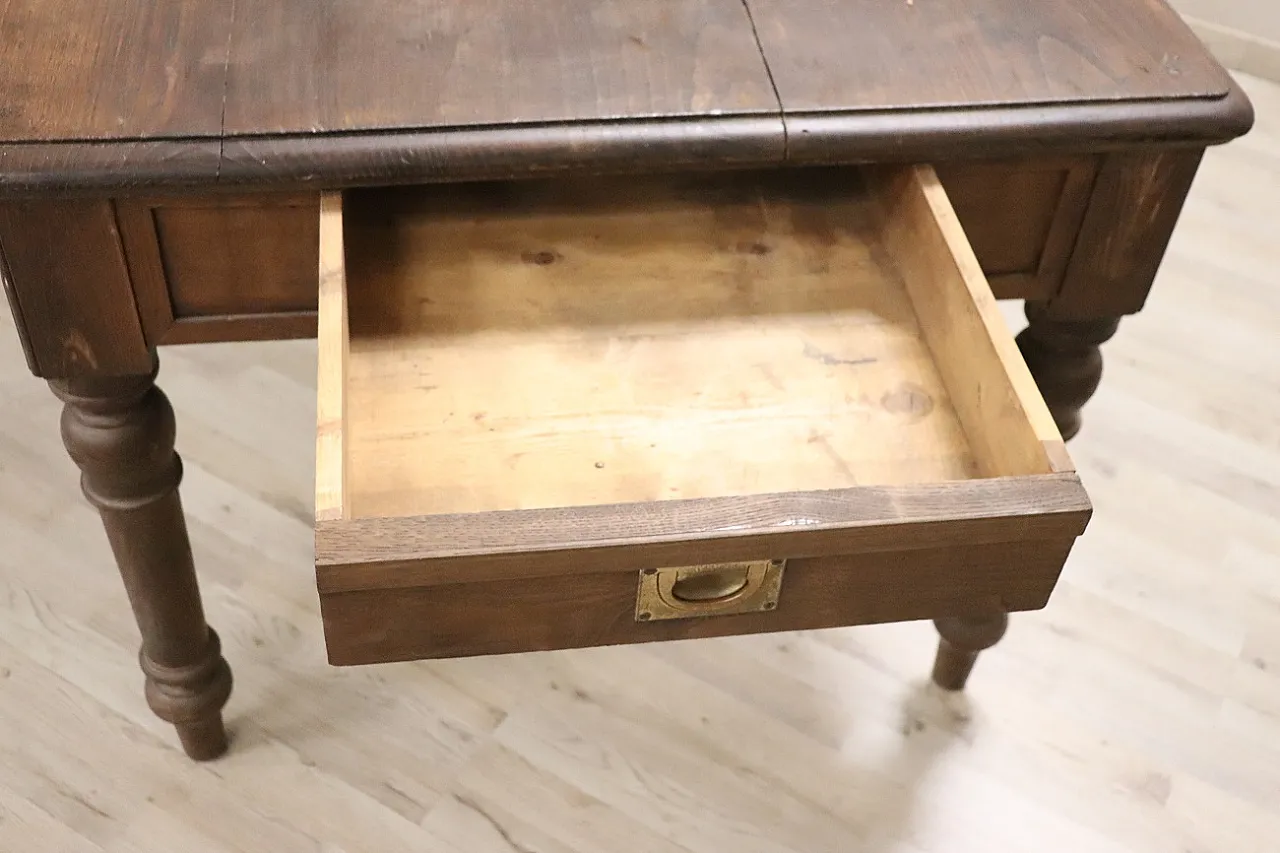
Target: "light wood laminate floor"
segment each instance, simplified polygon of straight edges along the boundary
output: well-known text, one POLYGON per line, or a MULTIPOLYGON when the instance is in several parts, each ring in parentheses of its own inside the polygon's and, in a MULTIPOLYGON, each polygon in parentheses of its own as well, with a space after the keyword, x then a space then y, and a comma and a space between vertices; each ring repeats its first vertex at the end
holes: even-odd
POLYGON ((57 437, 57 401, 27 371, 6 314, 0 327, 0 851, 450 851, 457 853, 849 851, 1145 851, 1242 853, 1280 850, 1280 238, 1280 86, 1244 79, 1260 115, 1254 135, 1209 154, 1149 306, 1106 347, 1107 374, 1072 451, 1097 508, 1047 611, 1017 617, 1005 641, 982 658, 966 697, 944 697, 924 685, 936 639, 931 625, 915 624, 575 652, 338 670, 325 665, 311 566, 315 346, 311 342, 178 348, 162 354, 161 382, 175 403, 187 476, 183 491, 209 614, 237 676, 228 712, 234 751, 222 761, 194 766, 179 753, 172 731, 145 708, 136 661, 137 636, 96 515, 79 499, 75 472, 57 437))

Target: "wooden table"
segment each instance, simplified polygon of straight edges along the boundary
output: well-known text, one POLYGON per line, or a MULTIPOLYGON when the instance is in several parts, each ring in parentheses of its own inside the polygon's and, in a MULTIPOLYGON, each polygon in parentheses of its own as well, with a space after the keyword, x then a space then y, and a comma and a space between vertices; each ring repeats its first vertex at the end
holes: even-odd
MULTIPOLYGON (((321 190, 598 173, 710 172, 858 163, 933 163, 996 296, 1026 299, 1029 325, 1017 341, 1064 438, 1071 436, 1102 372, 1099 346, 1115 333, 1121 316, 1141 310, 1205 147, 1247 132, 1253 113, 1244 95, 1161 0, 558 0, 546 3, 359 0, 0 0, 0 268, 31 368, 65 403, 62 431, 89 500, 99 509, 140 627, 147 699, 157 715, 174 723, 189 756, 211 759, 227 748, 221 715, 232 677, 203 614, 177 489, 181 476, 172 410, 154 382, 160 345, 310 336, 315 333, 321 190)), ((941 680, 961 683, 976 651, 998 640, 1004 623, 999 619, 945 619, 941 680)))

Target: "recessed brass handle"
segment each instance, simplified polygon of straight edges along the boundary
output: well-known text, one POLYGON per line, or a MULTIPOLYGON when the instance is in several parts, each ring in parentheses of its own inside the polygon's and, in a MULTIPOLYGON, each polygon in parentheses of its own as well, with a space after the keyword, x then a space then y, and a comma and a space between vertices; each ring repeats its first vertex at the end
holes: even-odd
POLYGON ((772 610, 777 607, 785 561, 775 560, 701 565, 644 570, 640 573, 636 609, 636 621, 649 621, 747 613, 772 610))
POLYGON ((670 595, 679 601, 688 603, 709 602, 727 599, 740 592, 747 587, 751 579, 749 568, 745 565, 729 565, 723 568, 714 568, 704 571, 681 569, 676 571, 676 576, 670 587, 670 595))

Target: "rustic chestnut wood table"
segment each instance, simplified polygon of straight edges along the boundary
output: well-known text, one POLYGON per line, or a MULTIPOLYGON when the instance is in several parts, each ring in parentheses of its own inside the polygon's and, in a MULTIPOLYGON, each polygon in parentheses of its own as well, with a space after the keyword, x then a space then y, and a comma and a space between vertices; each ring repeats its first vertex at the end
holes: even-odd
POLYGON ((65 403, 62 434, 104 523, 140 628, 147 700, 197 760, 222 754, 231 673, 204 618, 179 497, 174 415, 154 382, 161 345, 312 336, 321 325, 316 559, 331 659, 346 663, 934 617, 943 637, 934 678, 959 688, 979 651, 1000 639, 1007 611, 1042 606, 1090 509, 1056 434, 1069 439, 1101 375, 1100 347, 1145 300, 1205 147, 1245 133, 1253 118, 1247 99, 1162 0, 244 0, 0 0, 0 269, 31 367, 65 403), (420 438, 426 393, 446 394, 473 425, 420 438), (806 395, 849 402, 848 429, 879 438, 846 448, 821 406, 786 408, 806 395), (1012 343, 991 316, 990 296, 1027 299, 1028 328, 1012 343), (598 377, 576 391, 521 395, 567 366, 598 377), (760 448, 760 470, 699 460, 750 445, 760 448), (565 447, 526 425, 578 413, 565 447), (606 442, 590 419, 592 401, 626 410, 606 442), (787 449, 796 422, 837 466, 787 449), (639 435, 680 478, 635 486, 652 461, 639 435), (638 411, 640 395, 687 396, 657 419, 638 411), (478 427, 490 403, 509 406, 504 425, 478 427), (894 422, 857 408, 871 387, 894 422))

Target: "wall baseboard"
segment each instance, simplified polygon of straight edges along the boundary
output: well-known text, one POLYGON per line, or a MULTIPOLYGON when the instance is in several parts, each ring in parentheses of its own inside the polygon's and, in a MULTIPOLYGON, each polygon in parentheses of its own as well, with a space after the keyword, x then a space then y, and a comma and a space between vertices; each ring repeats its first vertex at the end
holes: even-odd
POLYGON ((1222 64, 1231 69, 1274 81, 1280 82, 1280 42, 1259 37, 1252 34, 1190 16, 1184 16, 1185 21, 1222 64))

